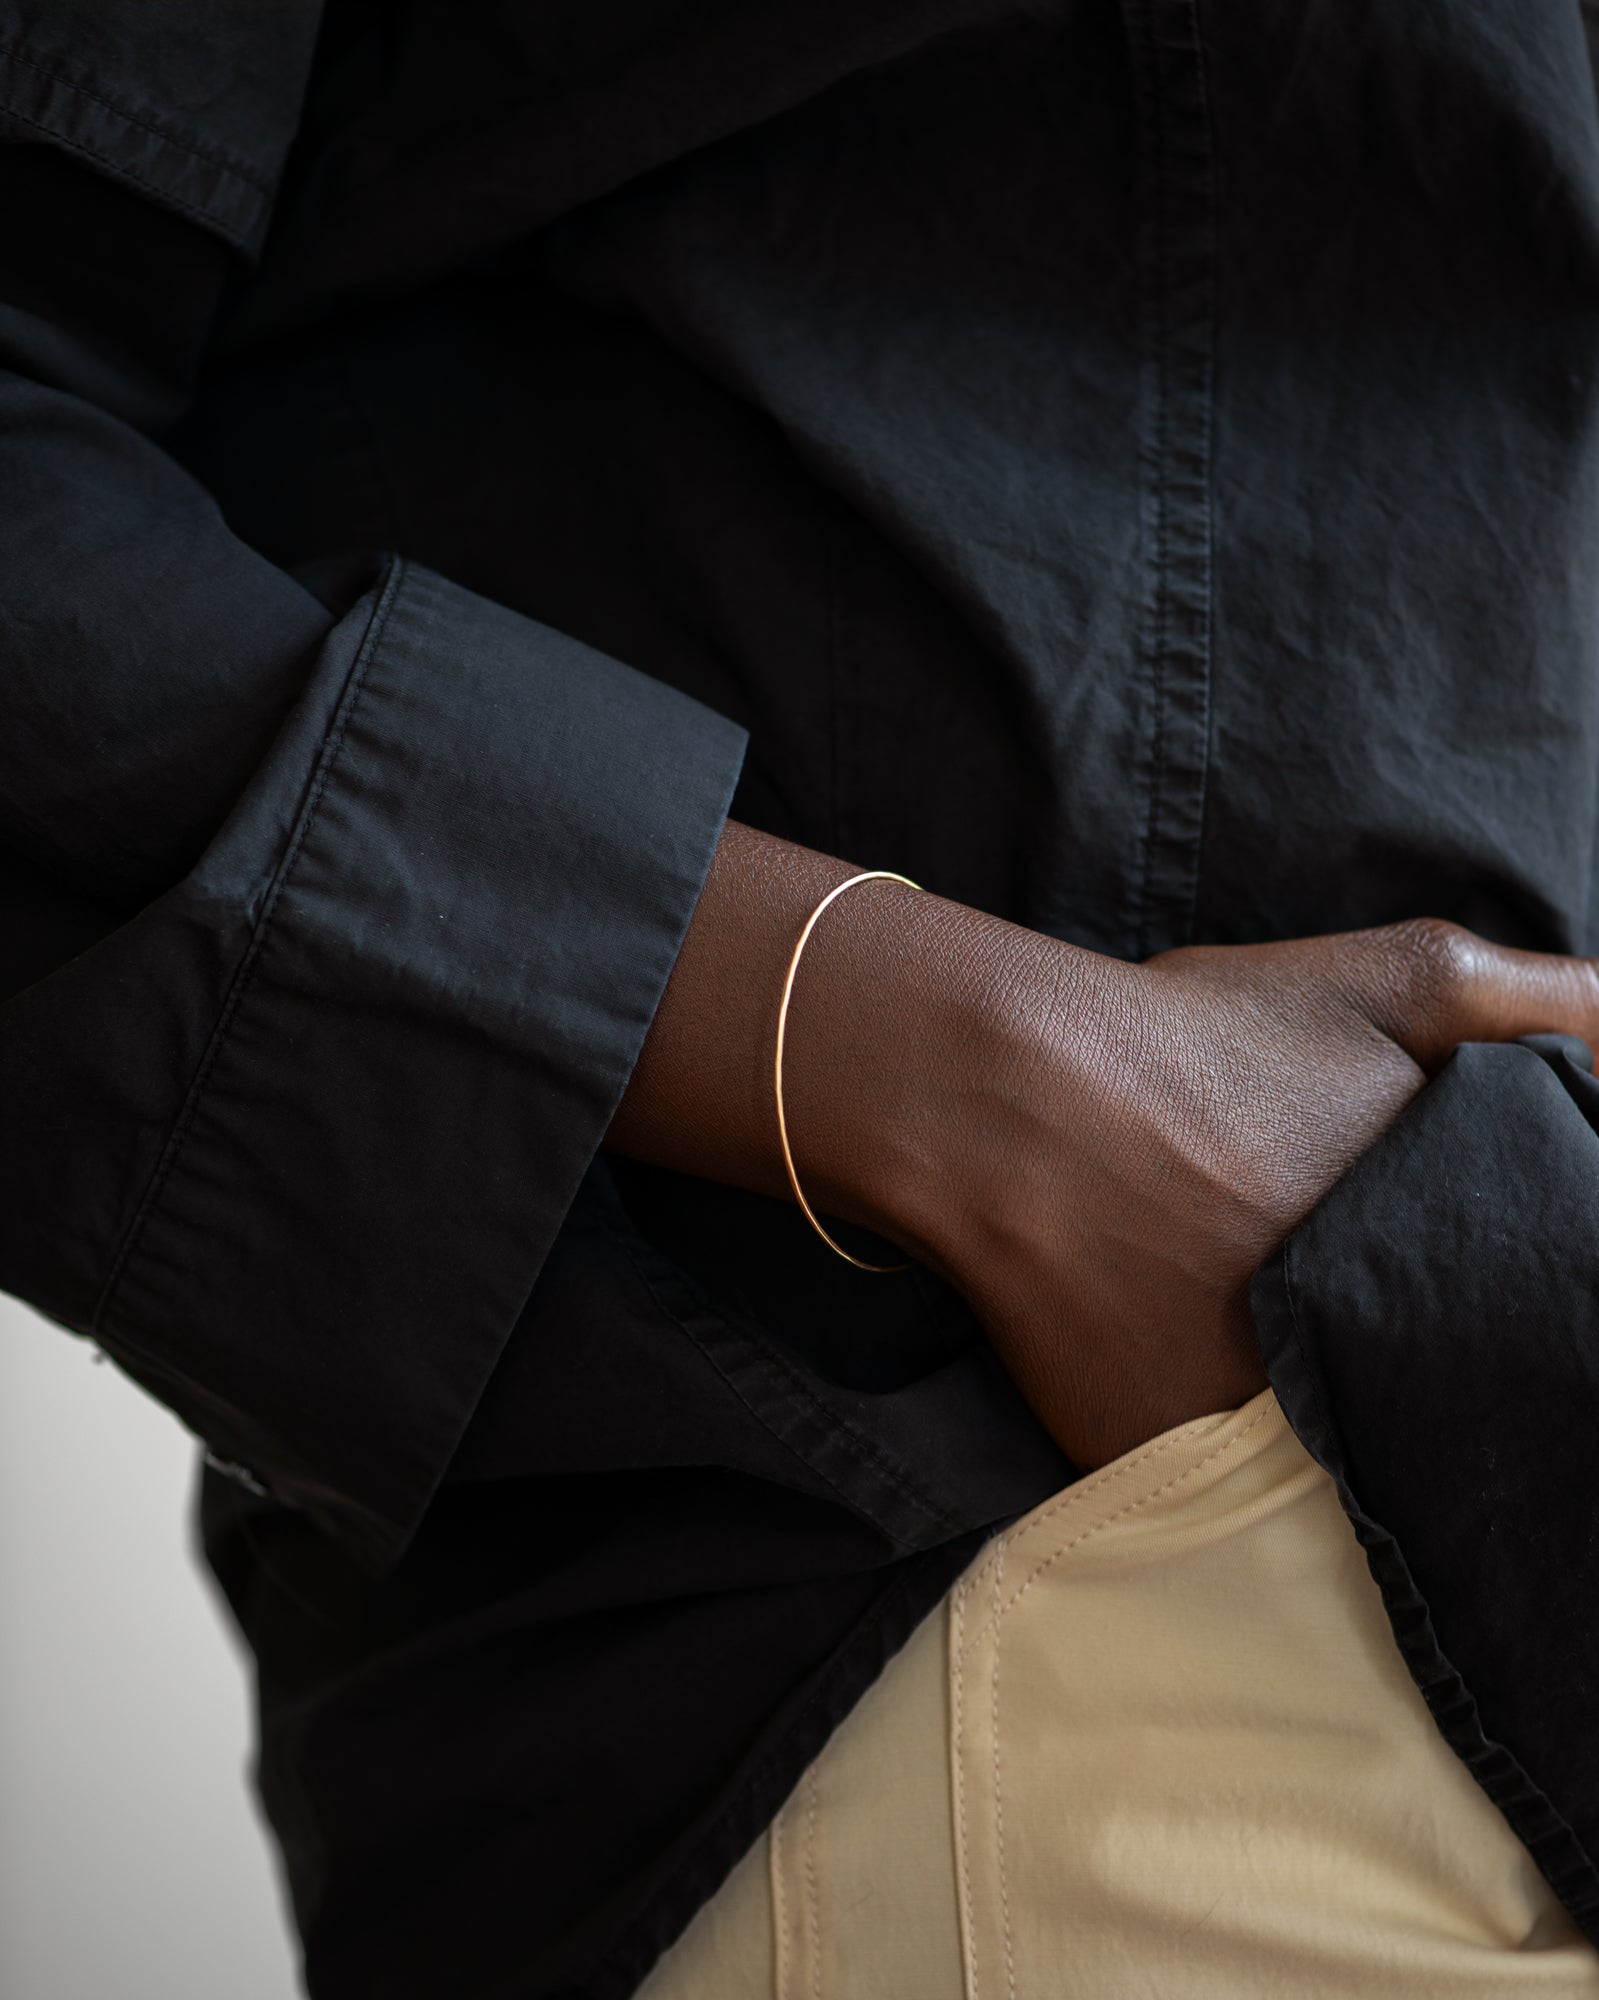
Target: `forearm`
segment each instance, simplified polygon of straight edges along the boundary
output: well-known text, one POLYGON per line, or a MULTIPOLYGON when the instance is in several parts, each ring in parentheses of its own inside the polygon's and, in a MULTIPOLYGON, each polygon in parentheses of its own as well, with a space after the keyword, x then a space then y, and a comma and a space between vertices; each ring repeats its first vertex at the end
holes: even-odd
MULTIPOLYGON (((674 970, 607 1140, 609 1147, 638 1158, 788 1199, 774 1106, 773 1065, 776 1011, 786 968, 806 916, 827 893, 854 872, 845 862, 728 822, 674 970)), ((939 929, 915 892, 887 881, 867 885, 831 907, 806 951, 791 1005, 785 1091, 793 1150, 808 1193, 830 1210, 882 1229, 895 1227, 896 1193, 919 1180, 927 1143, 914 1050, 941 1009, 940 981, 926 954, 939 929)))

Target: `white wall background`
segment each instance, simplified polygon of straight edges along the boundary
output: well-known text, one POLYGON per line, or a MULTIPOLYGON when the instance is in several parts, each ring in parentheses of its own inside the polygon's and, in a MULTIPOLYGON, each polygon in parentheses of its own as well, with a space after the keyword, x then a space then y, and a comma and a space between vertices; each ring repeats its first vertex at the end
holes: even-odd
POLYGON ((0 1296, 0 1994, 7 2000, 291 2000, 300 1991, 272 1856, 247 1789, 251 1702, 243 1661, 191 1547, 189 1516, 197 1450, 176 1421, 82 1343, 0 1296))

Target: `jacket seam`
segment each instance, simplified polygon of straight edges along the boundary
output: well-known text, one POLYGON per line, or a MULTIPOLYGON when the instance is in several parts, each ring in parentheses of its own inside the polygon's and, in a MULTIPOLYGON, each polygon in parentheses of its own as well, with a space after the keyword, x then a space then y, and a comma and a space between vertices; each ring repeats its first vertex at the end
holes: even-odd
POLYGON ((1210 756, 1213 533, 1211 482, 1214 377, 1216 237, 1212 122, 1196 0, 1132 0, 1132 53, 1145 135, 1140 225, 1141 335, 1149 397, 1142 438, 1144 531, 1150 546, 1141 638, 1150 706, 1147 806, 1129 924, 1137 956, 1193 937, 1210 756))
POLYGON ((272 180, 232 151, 209 143, 121 100, 79 82, 66 74, 23 53, 16 45, 0 41, 0 58, 26 68, 53 83, 109 111, 127 123, 177 147, 203 161, 233 175, 263 195, 271 195, 272 180))
POLYGON ((346 733, 404 575, 404 562, 396 559, 345 684, 305 802, 189 1088, 148 1185, 125 1232, 95 1306, 88 1330, 92 1337, 100 1332, 131 1256, 178 1163, 218 1059, 253 980, 254 971, 271 930, 281 895, 290 882, 338 759, 346 733))
POLYGON ((841 768, 845 733, 842 714, 844 674, 841 589, 842 558, 840 522, 836 505, 829 505, 825 513, 824 579, 828 700, 829 799, 828 806, 832 852, 839 854, 851 852, 857 843, 846 830, 843 809, 844 780, 841 768))

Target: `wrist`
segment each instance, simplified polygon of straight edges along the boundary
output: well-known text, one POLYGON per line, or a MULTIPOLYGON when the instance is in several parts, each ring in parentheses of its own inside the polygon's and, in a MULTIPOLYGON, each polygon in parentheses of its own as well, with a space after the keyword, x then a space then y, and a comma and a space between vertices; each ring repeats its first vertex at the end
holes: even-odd
POLYGON ((802 1184, 814 1207, 875 1230, 970 1293, 970 1277, 1003 1256, 1023 1253, 1030 1233, 1059 1227, 1063 1109, 1084 1103, 1091 1089, 1100 1024, 1113 1001, 1109 989, 1134 969, 954 903, 888 886, 876 912, 858 911, 855 935, 830 939, 809 998, 809 1049, 816 1066, 789 1099, 790 1131, 802 1184), (835 979, 855 997, 846 1026, 828 1016, 825 984, 835 979), (831 1033, 830 1053, 814 1038, 831 1033), (1047 1196, 1048 1218, 1035 1214, 1047 1196))
POLYGON ((975 1301, 1031 1270, 1048 1271, 1052 1290, 1069 1269, 1088 1279, 1087 1221, 1137 1140, 1130 1127, 1141 977, 1139 967, 968 911, 972 924, 960 927, 960 965, 952 969, 936 1000, 943 1024, 937 1063, 922 1080, 928 1101, 925 1141, 911 1161, 897 1200, 898 1240, 975 1301))
POLYGON ((920 1259, 929 1262, 939 1183, 947 1169, 949 1146, 947 1104, 952 1052, 962 1044, 968 1024, 947 970, 959 957, 955 936, 972 913, 928 894, 883 881, 868 883, 827 910, 808 944, 793 990, 785 1052, 784 1107, 794 1168, 812 1208, 873 1231, 920 1259))

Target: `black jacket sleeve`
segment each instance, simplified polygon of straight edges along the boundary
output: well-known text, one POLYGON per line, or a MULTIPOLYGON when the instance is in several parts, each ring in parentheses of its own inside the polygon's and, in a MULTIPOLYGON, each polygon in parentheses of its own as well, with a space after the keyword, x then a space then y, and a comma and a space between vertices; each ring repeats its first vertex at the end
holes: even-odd
POLYGON ((742 756, 742 732, 684 696, 547 628, 391 556, 350 557, 290 576, 245 546, 159 441, 184 408, 222 291, 261 239, 305 80, 309 7, 139 9, 61 6, 25 39, 0 8, 0 797, 0 1285, 104 1348, 208 1442, 380 1568, 403 1547, 443 1472, 624 1086, 709 863, 742 756))

